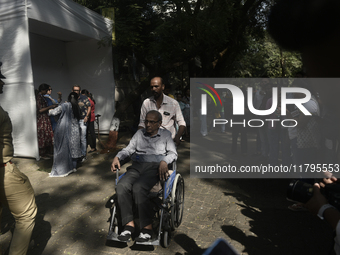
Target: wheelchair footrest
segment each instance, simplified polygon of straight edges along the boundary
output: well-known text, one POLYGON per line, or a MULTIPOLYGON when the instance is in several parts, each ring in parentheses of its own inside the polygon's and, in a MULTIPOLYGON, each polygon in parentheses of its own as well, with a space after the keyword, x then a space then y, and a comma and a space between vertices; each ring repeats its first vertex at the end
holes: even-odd
POLYGON ((141 245, 160 245, 160 240, 158 238, 154 238, 149 241, 147 242, 136 242, 136 244, 141 245))
POLYGON ((116 233, 112 231, 111 233, 110 231, 107 237, 107 240, 115 241, 119 242, 126 243, 131 241, 131 238, 126 241, 122 241, 118 239, 118 236, 120 236, 116 233))

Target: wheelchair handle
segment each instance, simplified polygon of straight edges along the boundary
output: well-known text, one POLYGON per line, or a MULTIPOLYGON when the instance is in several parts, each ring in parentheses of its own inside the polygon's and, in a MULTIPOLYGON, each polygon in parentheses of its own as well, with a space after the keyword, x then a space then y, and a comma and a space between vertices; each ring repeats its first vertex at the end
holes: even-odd
POLYGON ((116 164, 117 169, 116 167, 116 180, 118 181, 119 176, 119 172, 120 170, 116 164))

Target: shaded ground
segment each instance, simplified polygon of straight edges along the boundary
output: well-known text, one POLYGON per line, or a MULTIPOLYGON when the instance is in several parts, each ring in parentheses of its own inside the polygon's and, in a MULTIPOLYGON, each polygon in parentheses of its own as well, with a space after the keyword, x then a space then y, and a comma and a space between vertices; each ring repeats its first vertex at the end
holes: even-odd
MULTIPOLYGON (((114 192, 114 176, 110 171, 110 164, 117 151, 106 154, 90 154, 87 160, 79 167, 77 172, 65 178, 49 178, 48 174, 52 165, 52 160, 37 162, 33 159, 17 158, 13 160, 22 171, 29 177, 36 194, 36 201, 39 209, 31 244, 28 254, 34 255, 45 254, 52 255, 65 254, 201 254, 216 238, 221 237, 229 241, 240 254, 326 254, 332 245, 332 234, 330 228, 322 221, 306 212, 292 212, 287 209, 288 203, 284 197, 289 180, 285 179, 276 180, 254 179, 196 179, 190 178, 189 168, 190 158, 190 144, 188 140, 178 148, 180 157, 178 161, 178 168, 185 180, 185 207, 183 223, 174 233, 170 248, 137 246, 131 243, 127 246, 115 244, 106 240, 109 212, 104 206, 107 200, 114 192)), ((14 222, 8 211, 4 210, 1 224, 0 253, 5 253, 10 241, 14 222)), ((226 160, 238 160, 240 156, 229 154, 230 140, 225 138, 226 160)), ((121 132, 118 146, 122 147, 127 144, 130 136, 129 132, 121 132)), ((254 137, 250 136, 249 152, 254 148, 254 137)), ((248 156, 247 161, 256 163, 256 158, 248 156)), ((228 138, 231 134, 223 134, 228 138)))

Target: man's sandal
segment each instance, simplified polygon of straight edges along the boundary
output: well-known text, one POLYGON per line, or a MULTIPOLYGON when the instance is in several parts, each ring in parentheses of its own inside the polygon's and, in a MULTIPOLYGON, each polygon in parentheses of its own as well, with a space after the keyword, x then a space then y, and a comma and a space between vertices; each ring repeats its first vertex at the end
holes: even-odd
POLYGON ((134 227, 130 226, 125 226, 124 229, 118 237, 119 240, 123 242, 126 242, 130 241, 131 235, 132 235, 134 231, 134 227))
POLYGON ((137 242, 147 242, 151 239, 152 235, 152 230, 148 229, 142 229, 141 233, 140 234, 135 240, 137 242))

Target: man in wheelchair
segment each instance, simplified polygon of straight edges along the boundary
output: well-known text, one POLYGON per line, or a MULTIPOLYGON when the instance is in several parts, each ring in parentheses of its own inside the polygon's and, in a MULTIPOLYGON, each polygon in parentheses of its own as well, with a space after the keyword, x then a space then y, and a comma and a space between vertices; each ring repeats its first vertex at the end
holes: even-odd
POLYGON ((148 242, 152 236, 152 227, 153 211, 152 206, 148 197, 149 192, 156 183, 160 180, 166 180, 169 175, 168 170, 168 165, 177 159, 177 155, 176 148, 169 131, 164 129, 160 129, 162 121, 162 116, 157 110, 151 110, 146 115, 145 122, 145 128, 137 131, 126 148, 122 149, 113 160, 111 168, 112 173, 120 169, 120 162, 130 156, 132 160, 132 165, 128 168, 125 176, 118 183, 116 188, 119 207, 122 218, 122 224, 124 228, 118 238, 121 241, 128 241, 134 232, 135 228, 133 213, 133 204, 138 209, 138 213, 141 231, 139 236, 134 240, 137 242, 148 242))

